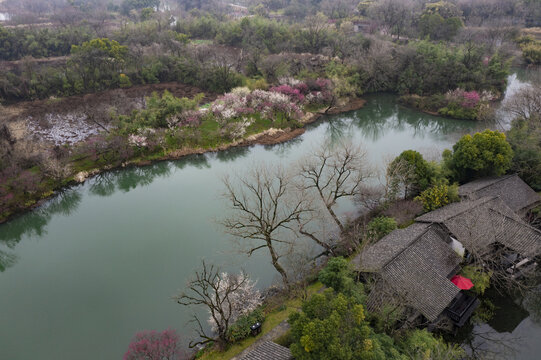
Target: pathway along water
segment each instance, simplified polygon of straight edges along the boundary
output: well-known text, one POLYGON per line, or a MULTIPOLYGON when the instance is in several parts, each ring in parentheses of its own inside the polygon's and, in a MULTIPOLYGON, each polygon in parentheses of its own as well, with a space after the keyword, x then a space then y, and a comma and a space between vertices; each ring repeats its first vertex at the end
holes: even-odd
MULTIPOLYGON (((135 332, 147 329, 161 330, 171 327, 188 337, 191 311, 174 303, 171 298, 185 283, 202 258, 222 265, 233 272, 243 268, 263 287, 269 286, 277 277, 264 251, 249 258, 236 252, 230 240, 213 221, 228 211, 219 196, 222 189, 220 176, 227 173, 242 173, 253 164, 264 161, 279 162, 286 166, 295 162, 322 142, 349 139, 362 143, 376 166, 381 164, 383 157, 396 155, 406 149, 415 149, 425 153, 436 154, 451 146, 461 135, 481 129, 487 125, 431 116, 398 106, 395 97, 390 95, 367 96, 367 105, 359 111, 328 117, 310 126, 302 136, 285 144, 234 149, 220 153, 189 157, 173 162, 163 162, 147 167, 127 169, 104 174, 64 193, 42 208, 24 215, 0 227, 0 262, 6 269, 0 273, 0 358, 13 360, 24 359, 120 359, 135 332)), ((342 216, 353 208, 347 204, 342 204, 342 216)))

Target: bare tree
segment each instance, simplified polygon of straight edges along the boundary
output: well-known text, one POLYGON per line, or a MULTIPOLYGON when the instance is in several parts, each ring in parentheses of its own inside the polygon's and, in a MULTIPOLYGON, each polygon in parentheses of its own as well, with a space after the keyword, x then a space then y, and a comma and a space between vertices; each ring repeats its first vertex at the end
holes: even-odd
POLYGON ((408 0, 382 0, 384 1, 379 1, 372 6, 369 10, 373 17, 379 20, 385 27, 387 32, 393 35, 396 34, 399 41, 400 37, 405 31, 409 25, 413 17, 413 9, 414 7, 412 2, 408 0))
POLYGON ((314 279, 318 272, 318 270, 311 252, 309 248, 302 248, 290 254, 286 258, 286 265, 291 275, 291 282, 295 285, 292 289, 295 294, 300 297, 303 301, 308 299, 309 295, 308 288, 310 281, 314 279))
POLYGON ((241 239, 243 248, 249 256, 259 249, 267 249, 271 257, 271 262, 280 275, 286 287, 291 286, 287 274, 279 259, 293 248, 299 219, 306 213, 305 200, 295 192, 291 176, 282 168, 278 167, 272 170, 266 166, 255 166, 244 178, 236 177, 234 182, 227 176, 223 181, 226 188, 225 197, 229 202, 232 213, 221 222, 227 232, 241 239))
POLYGON ((208 309, 210 317, 209 322, 215 335, 210 335, 206 333, 199 318, 195 314, 192 320, 198 324, 197 332, 200 339, 190 342, 189 346, 192 348, 199 344, 205 344, 215 340, 222 349, 228 342, 227 336, 229 328, 242 313, 253 311, 259 304, 260 296, 258 291, 254 290, 254 284, 246 274, 242 273, 238 276, 225 273, 213 265, 207 265, 203 260, 201 269, 195 272, 195 278, 190 280, 185 291, 175 297, 176 302, 185 306, 202 305, 208 309))
POLYGON ((300 165, 300 177, 302 180, 301 186, 303 191, 314 192, 321 201, 331 216, 338 227, 343 232, 345 228, 343 224, 338 217, 334 209, 339 199, 349 197, 354 197, 360 194, 361 186, 365 180, 374 176, 366 158, 366 153, 361 148, 350 143, 343 143, 334 148, 328 143, 306 158, 301 160, 300 165))
POLYGON ((535 85, 530 85, 519 91, 507 101, 504 103, 504 109, 516 118, 527 120, 536 116, 541 121, 541 86, 537 84, 535 85))

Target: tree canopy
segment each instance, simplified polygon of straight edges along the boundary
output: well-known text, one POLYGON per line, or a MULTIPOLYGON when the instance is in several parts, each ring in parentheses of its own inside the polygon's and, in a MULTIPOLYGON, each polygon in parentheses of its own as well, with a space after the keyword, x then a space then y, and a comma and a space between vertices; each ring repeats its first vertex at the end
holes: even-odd
POLYGON ((490 130, 486 130, 472 136, 468 134, 462 137, 453 147, 453 151, 445 150, 443 154, 444 161, 444 165, 449 172, 452 179, 461 182, 466 182, 478 178, 488 176, 499 176, 505 174, 510 167, 513 156, 513 151, 510 145, 507 141, 504 133, 490 130))

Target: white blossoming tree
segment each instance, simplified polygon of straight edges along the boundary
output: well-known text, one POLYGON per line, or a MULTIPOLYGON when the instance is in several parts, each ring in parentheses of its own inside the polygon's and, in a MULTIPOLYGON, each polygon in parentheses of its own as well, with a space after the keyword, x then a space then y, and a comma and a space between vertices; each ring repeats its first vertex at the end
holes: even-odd
POLYGON ((190 342, 189 346, 193 347, 199 344, 205 344, 213 341, 223 348, 228 342, 228 330, 240 316, 248 314, 257 308, 261 303, 261 297, 259 292, 255 287, 255 283, 243 271, 239 274, 228 274, 213 265, 207 265, 203 260, 201 269, 195 272, 195 277, 189 282, 185 291, 174 298, 179 304, 187 306, 192 305, 203 305, 208 309, 209 317, 208 322, 211 326, 212 334, 208 334, 204 329, 200 320, 195 314, 192 318, 198 327, 197 331, 200 339, 190 342))

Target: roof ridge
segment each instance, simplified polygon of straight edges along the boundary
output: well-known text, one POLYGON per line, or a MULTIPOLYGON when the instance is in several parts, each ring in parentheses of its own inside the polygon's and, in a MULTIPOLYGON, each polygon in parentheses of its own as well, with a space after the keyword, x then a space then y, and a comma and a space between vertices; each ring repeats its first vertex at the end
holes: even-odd
MULTIPOLYGON (((465 209, 448 218, 447 220, 452 219, 458 216, 463 214, 468 211, 469 211, 496 199, 501 199, 499 195, 495 196, 486 196, 479 199, 473 200, 467 200, 473 202, 479 201, 479 203, 475 205, 475 206, 471 208, 465 209)), ((457 203, 461 203, 463 201, 461 201, 457 203)))
MULTIPOLYGON (((514 176, 518 176, 517 172, 513 174, 510 174, 501 176, 496 179, 495 180, 495 181, 489 184, 487 184, 471 192, 473 193, 481 190, 505 180, 514 176)), ((480 182, 483 179, 479 179, 480 182)), ((464 185, 466 185, 465 183, 464 185)))

